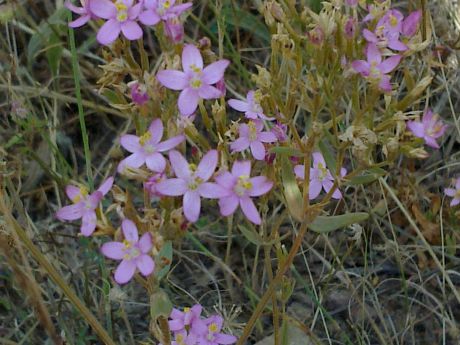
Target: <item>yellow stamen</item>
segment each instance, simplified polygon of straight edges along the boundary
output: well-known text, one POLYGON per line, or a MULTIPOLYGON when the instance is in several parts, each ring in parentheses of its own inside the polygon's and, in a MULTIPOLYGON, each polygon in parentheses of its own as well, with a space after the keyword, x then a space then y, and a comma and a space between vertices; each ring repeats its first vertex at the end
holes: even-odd
POLYGON ((148 131, 142 135, 139 139, 139 143, 143 146, 152 138, 151 133, 148 131))
POLYGON ((191 87, 196 89, 201 87, 202 83, 203 82, 199 79, 193 79, 190 84, 191 87))
POLYGON ((257 139, 257 129, 255 123, 251 121, 251 122, 248 123, 249 131, 249 138, 252 142, 253 141, 257 139))
POLYGON ((218 331, 218 327, 216 323, 211 323, 208 327, 209 331, 214 333, 218 331))
POLYGON ((127 249, 131 248, 132 244, 131 242, 125 239, 124 241, 123 239, 123 244, 125 248, 126 249, 127 249))
POLYGON ((166 0, 163 4, 163 6, 165 9, 169 9, 171 5, 170 1, 166 0))
POLYGON ((185 313, 189 313, 191 310, 192 309, 188 307, 184 307, 184 311, 185 313))
POLYGON ((195 172, 197 169, 197 165, 192 163, 190 163, 189 166, 189 168, 191 172, 195 172))
POLYGON ((393 26, 393 27, 397 25, 398 24, 398 20, 395 16, 391 15, 390 14, 390 19, 389 21, 391 26, 393 26))

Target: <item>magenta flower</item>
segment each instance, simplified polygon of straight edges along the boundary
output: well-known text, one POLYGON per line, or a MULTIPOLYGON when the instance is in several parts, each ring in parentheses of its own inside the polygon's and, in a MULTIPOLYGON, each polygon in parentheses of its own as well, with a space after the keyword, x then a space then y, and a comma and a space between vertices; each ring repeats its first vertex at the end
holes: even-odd
MULTIPOLYGON (((318 196, 323 188, 326 193, 330 191, 334 183, 334 179, 326 165, 324 158, 320 152, 314 152, 313 155, 313 168, 310 168, 309 200, 312 200, 318 197, 318 196)), ((305 178, 305 174, 304 165, 296 165, 294 169, 295 174, 299 179, 304 180, 305 178)), ((337 199, 342 199, 342 193, 337 188, 332 195, 332 198, 337 199)), ((341 168, 340 173, 341 177, 345 176, 347 172, 345 168, 341 168)))
POLYGON ((218 151, 212 150, 204 155, 198 166, 188 163, 180 153, 176 151, 170 151, 169 157, 173 171, 177 177, 160 182, 156 187, 157 191, 164 195, 173 196, 178 196, 183 195, 183 206, 184 214, 188 221, 195 222, 198 220, 201 208, 201 197, 215 199, 227 195, 227 191, 220 186, 214 183, 207 182, 211 177, 216 169, 218 158, 218 151))
POLYGON ((186 307, 181 312, 179 309, 173 308, 169 317, 171 320, 168 321, 169 327, 171 331, 176 332, 181 332, 185 330, 185 328, 192 329, 193 331, 193 324, 200 320, 201 313, 203 308, 200 304, 196 304, 190 308, 186 307))
POLYGON ((221 91, 212 85, 216 83, 223 78, 224 72, 230 62, 224 59, 216 61, 203 69, 203 60, 200 51, 194 45, 188 44, 184 47, 182 54, 182 65, 184 71, 170 70, 163 70, 158 72, 157 77, 158 81, 164 86, 173 90, 182 90, 179 96, 178 102, 178 106, 181 114, 187 116, 192 114, 196 109, 200 99, 213 99, 221 97, 221 91))
POLYGON ((223 317, 216 315, 211 316, 211 317, 204 319, 200 326, 198 337, 198 343, 201 345, 221 345, 233 344, 238 340, 235 336, 227 334, 221 333, 222 328, 223 324, 223 317))
POLYGON ((120 162, 118 168, 118 172, 122 172, 125 167, 138 168, 142 166, 145 163, 149 169, 155 172, 163 172, 166 166, 166 161, 161 152, 165 152, 170 150, 185 140, 185 135, 179 135, 162 142, 160 142, 163 135, 163 125, 160 119, 156 119, 151 124, 147 132, 140 137, 127 134, 122 136, 120 140, 121 145, 132 154, 120 162))
POLYGON ((386 75, 395 69, 401 60, 401 55, 394 55, 383 61, 381 53, 375 44, 369 44, 367 48, 367 61, 363 60, 359 60, 353 61, 351 65, 354 70, 358 72, 372 83, 376 83, 381 90, 386 92, 391 91, 390 76, 386 75))
POLYGON ((147 276, 153 273, 155 267, 155 263, 149 254, 153 246, 151 234, 150 233, 146 233, 139 239, 137 227, 134 222, 126 218, 122 223, 122 229, 125 240, 122 242, 109 242, 104 244, 101 248, 101 252, 108 258, 121 261, 115 272, 114 277, 115 281, 119 284, 126 284, 134 275, 137 268, 143 276, 147 276))
POLYGON ((408 121, 407 126, 414 136, 424 139, 425 143, 432 148, 439 149, 439 145, 436 140, 444 134, 448 126, 444 124, 442 120, 439 119, 439 115, 434 113, 428 108, 424 113, 421 121, 408 121))
POLYGON ((143 31, 136 21, 142 7, 142 3, 140 2, 133 6, 134 0, 118 0, 115 2, 108 0, 91 0, 90 5, 91 12, 99 17, 107 20, 99 30, 97 36, 98 42, 104 45, 109 45, 118 38, 121 31, 128 40, 136 40, 142 37, 143 31))
POLYGON ((139 19, 143 24, 148 25, 155 25, 161 20, 166 21, 177 17, 183 12, 190 8, 193 4, 190 2, 182 4, 175 5, 175 0, 144 0, 144 4, 145 10, 139 14, 139 19))
POLYGON ((406 37, 410 37, 414 36, 417 31, 419 23, 422 17, 422 11, 420 10, 416 10, 418 11, 414 11, 405 18, 403 22, 401 31, 402 35, 406 37))
POLYGON ((261 218, 257 209, 250 197, 256 197, 267 193, 273 187, 273 183, 264 176, 250 177, 251 167, 251 161, 236 161, 233 165, 231 173, 229 172, 225 172, 216 177, 216 181, 219 185, 228 190, 228 195, 219 199, 220 212, 222 216, 228 216, 234 213, 239 205, 247 218, 252 222, 256 224, 261 224, 261 218))
POLYGON ((74 5, 69 1, 71 0, 67 0, 65 3, 65 7, 74 13, 75 13, 81 16, 77 19, 69 23, 69 27, 74 28, 80 27, 84 25, 91 19, 97 18, 96 17, 91 11, 89 6, 90 2, 90 0, 80 0, 81 6, 82 7, 78 7, 74 5))
POLYGON ((245 102, 240 100, 234 99, 230 99, 227 104, 232 108, 238 111, 245 113, 245 117, 249 119, 255 119, 259 118, 265 120, 274 120, 274 118, 270 118, 265 115, 262 108, 259 103, 255 98, 255 92, 251 90, 247 94, 245 102))
POLYGON ((450 203, 450 205, 451 207, 456 206, 460 204, 460 176, 458 179, 457 177, 455 184, 455 188, 446 188, 444 191, 445 195, 446 195, 453 198, 450 203))
POLYGON ((133 81, 128 83, 128 85, 130 88, 130 92, 131 98, 134 103, 139 106, 141 106, 148 102, 149 98, 149 96, 147 92, 146 86, 142 84, 137 81, 133 81))
POLYGON ((56 217, 61 221, 66 220, 72 221, 73 220, 82 219, 82 224, 80 230, 82 235, 89 236, 93 233, 96 227, 97 221, 96 209, 104 196, 108 193, 112 186, 114 181, 113 177, 110 177, 104 181, 96 191, 90 194, 86 188, 69 185, 66 188, 66 195, 72 200, 73 204, 62 208, 56 213, 56 217))
POLYGON ((232 152, 240 152, 250 147, 251 152, 255 159, 260 160, 264 160, 266 152, 265 148, 263 143, 269 143, 276 142, 277 138, 275 134, 271 132, 266 131, 262 132, 263 126, 263 122, 259 120, 257 121, 249 121, 248 124, 240 124, 239 129, 239 133, 240 135, 238 139, 231 143, 232 152))

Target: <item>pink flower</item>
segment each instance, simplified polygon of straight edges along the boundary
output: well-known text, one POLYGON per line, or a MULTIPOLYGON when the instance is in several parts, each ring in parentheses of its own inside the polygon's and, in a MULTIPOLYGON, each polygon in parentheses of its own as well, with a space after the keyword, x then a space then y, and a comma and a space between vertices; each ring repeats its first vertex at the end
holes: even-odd
POLYGON ((188 44, 184 48, 182 54, 182 65, 184 71, 170 70, 163 70, 157 73, 157 80, 164 86, 173 90, 182 90, 179 96, 178 102, 178 106, 181 114, 187 116, 192 114, 197 109, 199 99, 213 99, 221 97, 221 93, 217 88, 211 85, 216 83, 223 78, 224 72, 230 62, 224 59, 216 61, 203 69, 203 60, 200 51, 194 45, 188 44))
POLYGON ((446 188, 444 191, 445 195, 446 195, 453 198, 450 203, 450 206, 456 206, 460 204, 460 177, 456 179, 455 185, 455 189, 453 188, 446 188))
POLYGON ((200 320, 201 313, 203 308, 200 304, 196 304, 190 308, 186 307, 181 312, 179 309, 173 308, 169 317, 171 320, 168 321, 169 327, 171 331, 176 332, 180 332, 184 331, 186 327, 193 330, 193 324, 200 320))
POLYGON ((137 81, 133 81, 127 84, 130 88, 130 92, 132 101, 139 106, 141 106, 148 102, 149 98, 145 85, 141 84, 137 81))
POLYGON ((223 78, 217 82, 215 86, 221 93, 221 97, 225 97, 226 93, 226 86, 224 78, 223 78))
POLYGON ((348 39, 353 39, 356 33, 357 22, 355 18, 351 17, 349 17, 346 22, 344 28, 345 34, 348 39))
POLYGON ((104 181, 97 190, 89 195, 88 190, 84 187, 77 187, 69 184, 66 188, 66 195, 72 200, 73 204, 62 208, 56 213, 56 217, 60 220, 76 220, 82 218, 82 224, 80 230, 83 236, 89 236, 95 231, 97 220, 97 216, 95 211, 103 197, 108 193, 112 186, 114 181, 113 177, 110 177, 104 181))
POLYGON ((399 39, 403 24, 403 17, 402 13, 396 10, 389 10, 378 22, 374 32, 367 29, 363 29, 363 37, 369 42, 376 45, 380 48, 384 48, 388 47, 394 50, 399 51, 404 51, 409 48, 403 43, 399 39))
POLYGON ((418 27, 420 21, 422 16, 422 10, 418 10, 413 12, 406 17, 403 22, 401 31, 402 35, 406 37, 410 37, 414 36, 417 31, 418 27))
MULTIPOLYGON (((334 183, 334 179, 326 165, 324 158, 320 152, 314 152, 313 155, 313 168, 310 168, 309 200, 312 200, 318 197, 318 196, 323 188, 326 193, 330 191, 334 183)), ((305 178, 305 174, 304 165, 296 165, 294 169, 295 174, 299 179, 304 180, 305 178)), ((342 199, 342 193, 337 188, 332 195, 332 198, 337 199, 342 199)), ((346 169, 341 167, 340 174, 342 177, 346 175, 346 169)))
POLYGON ((173 18, 169 19, 165 22, 165 32, 166 36, 170 38, 174 43, 179 43, 183 40, 184 32, 184 27, 182 23, 178 17, 173 18))
POLYGON ((255 159, 259 160, 263 160, 265 157, 266 151, 263 143, 269 143, 276 142, 277 138, 274 133, 266 131, 262 132, 263 126, 263 122, 260 120, 256 121, 249 121, 248 124, 240 124, 239 131, 240 137, 231 144, 232 152, 240 152, 250 147, 251 152, 255 159))
POLYGON ((148 25, 155 25, 161 20, 166 21, 177 17, 183 12, 190 8, 193 4, 191 2, 180 4, 175 6, 175 0, 144 0, 144 4, 145 10, 139 15, 139 19, 143 24, 148 25))
POLYGON ((232 108, 238 111, 245 113, 245 117, 249 119, 253 119, 254 120, 258 118, 265 120, 274 120, 274 118, 270 118, 265 115, 262 108, 259 103, 255 98, 255 92, 251 90, 247 94, 245 102, 240 100, 234 99, 230 99, 227 104, 232 108))
POLYGON ((203 320, 201 328, 199 332, 198 339, 198 343, 201 345, 208 345, 233 344, 238 340, 235 336, 222 333, 221 332, 223 324, 223 317, 216 315, 210 317, 203 320))
POLYGON ((161 182, 166 180, 166 176, 164 172, 162 172, 154 175, 149 178, 144 184, 144 188, 148 191, 150 196, 152 197, 154 196, 159 197, 163 196, 157 189, 157 185, 161 182))
POLYGON ((408 121, 407 126, 414 136, 425 139, 424 140, 427 145, 436 149, 439 149, 439 146, 436 140, 444 134, 448 126, 444 124, 442 120, 439 119, 439 115, 434 113, 428 108, 424 113, 422 118, 422 122, 418 121, 408 121))
POLYGON ((356 60, 351 63, 352 68, 373 83, 378 84, 379 88, 384 91, 391 91, 390 76, 386 75, 397 67, 401 59, 401 55, 394 55, 383 61, 381 53, 375 44, 369 44, 367 48, 367 61, 363 60, 356 60))
POLYGON ((153 273, 155 267, 155 263, 149 254, 153 246, 151 234, 150 233, 146 233, 139 239, 137 227, 134 222, 126 218, 122 223, 122 229, 125 240, 122 242, 109 242, 104 244, 101 248, 101 252, 108 258, 121 261, 114 274, 115 281, 119 284, 124 284, 131 280, 137 268, 143 276, 147 276, 153 273))
POLYGON ((250 177, 251 167, 251 161, 236 161, 233 165, 231 173, 229 172, 225 172, 216 177, 216 181, 219 185, 228 190, 229 195, 226 196, 219 199, 220 212, 222 216, 228 216, 234 213, 239 205, 247 218, 252 222, 256 224, 261 224, 261 218, 251 198, 263 195, 272 189, 273 183, 264 176, 250 177))
POLYGON ((185 140, 184 135, 179 135, 162 142, 160 142, 163 135, 163 125, 160 119, 156 119, 151 124, 147 132, 140 137, 133 135, 123 135, 120 140, 121 145, 132 154, 120 162, 118 168, 118 172, 122 172, 125 167, 138 168, 142 166, 145 163, 149 169, 155 172, 163 172, 166 166, 166 161, 160 152, 165 152, 170 150, 185 140))
POLYGON ((142 4, 141 2, 133 5, 134 0, 117 0, 115 3, 109 0, 91 0, 90 5, 91 12, 99 17, 107 20, 98 32, 97 37, 98 42, 104 45, 109 45, 118 38, 121 31, 128 40, 136 40, 142 37, 142 29, 136 21, 141 10, 142 4))
MULTIPOLYGON (((183 331, 177 332, 174 333, 174 340, 170 343, 173 345, 196 345, 197 343, 197 338, 193 333, 189 333, 184 329, 183 331)), ((158 345, 162 345, 161 343, 158 345)))
POLYGON ((188 163, 180 153, 172 150, 169 154, 171 165, 177 178, 168 179, 158 184, 156 188, 161 194, 171 196, 178 196, 183 195, 183 204, 184 214, 188 221, 192 222, 196 222, 199 217, 201 206, 201 197, 208 198, 219 198, 227 195, 227 191, 220 186, 214 183, 207 182, 211 177, 216 169, 218 158, 218 151, 212 150, 204 155, 198 166, 188 163))
POLYGON ((278 121, 277 122, 271 129, 271 131, 276 137, 278 142, 286 142, 288 138, 287 133, 287 125, 284 124, 278 121))
POLYGON ((78 14, 81 16, 79 18, 69 23, 69 27, 74 28, 80 27, 84 25, 91 19, 97 18, 91 11, 89 6, 90 2, 90 0, 80 0, 81 6, 82 7, 78 7, 74 5, 69 1, 71 0, 67 0, 65 3, 65 7, 67 8, 74 13, 78 14))

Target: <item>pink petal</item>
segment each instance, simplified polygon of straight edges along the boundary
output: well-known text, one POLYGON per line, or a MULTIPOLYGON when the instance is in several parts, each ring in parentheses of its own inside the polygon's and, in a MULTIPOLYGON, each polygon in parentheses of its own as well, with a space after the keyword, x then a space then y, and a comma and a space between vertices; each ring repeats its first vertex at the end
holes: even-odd
POLYGON ((128 16, 129 20, 133 21, 137 19, 140 13, 143 8, 143 6, 142 2, 140 2, 133 6, 132 5, 132 0, 129 0, 131 3, 128 7, 130 7, 128 11, 128 16))
POLYGON ((378 68, 382 73, 386 74, 394 70, 400 62, 402 57, 399 55, 394 55, 385 60, 381 63, 378 66, 378 68))
POLYGON ((245 215, 249 220, 255 224, 259 225, 262 221, 260 217, 259 213, 254 204, 252 200, 247 196, 246 197, 242 197, 239 202, 242 210, 245 215))
POLYGON ((56 216, 59 220, 63 221, 64 220, 76 220, 82 218, 83 214, 83 204, 84 203, 80 202, 79 203, 72 205, 66 206, 62 208, 57 211, 56 216))
POLYGON ((413 12, 403 21, 402 30, 402 34, 407 37, 411 37, 414 36, 417 31, 418 25, 420 21, 422 16, 422 10, 418 10, 413 12))
POLYGON ((428 136, 425 136, 424 139, 426 144, 431 147, 437 149, 441 148, 440 147, 436 140, 432 137, 428 136))
POLYGON ((215 87, 210 85, 204 84, 198 89, 198 95, 203 99, 215 99, 221 97, 221 91, 219 90, 215 87))
POLYGON ((228 216, 234 213, 236 210, 238 206, 239 202, 239 198, 235 195, 230 195, 230 196, 219 199, 220 212, 222 216, 228 216))
POLYGON ((155 144, 159 143, 163 135, 164 129, 161 119, 154 119, 150 125, 148 130, 151 136, 151 138, 148 143, 155 144))
POLYGON ((185 89, 188 85, 188 80, 185 73, 181 71, 173 70, 162 70, 157 73, 156 77, 159 82, 164 86, 170 89, 175 90, 181 90, 185 89))
POLYGON ((143 254, 148 254, 152 248, 153 247, 152 236, 149 232, 145 232, 141 237, 138 243, 138 247, 143 254))
POLYGON ((250 143, 250 147, 253 157, 257 160, 264 160, 265 158, 266 151, 264 145, 259 141, 255 141, 250 143))
POLYGON ((193 6, 193 4, 192 2, 188 2, 188 3, 181 4, 173 7, 171 10, 176 16, 181 14, 181 13, 185 11, 193 6))
POLYGON ((80 230, 81 234, 87 237, 91 235, 94 231, 96 227, 97 221, 96 211, 88 211, 87 212, 83 214, 82 220, 82 224, 80 230))
POLYGON ((114 179, 113 177, 109 177, 103 182, 97 190, 97 191, 101 192, 103 196, 107 194, 109 192, 113 185, 114 179))
POLYGON ((145 160, 145 156, 141 153, 134 153, 129 156, 121 161, 118 166, 118 173, 122 173, 125 168, 125 167, 138 168, 142 166, 144 164, 145 160))
POLYGON ((136 258, 136 265, 142 275, 145 276, 152 274, 155 268, 155 264, 153 260, 149 255, 143 254, 136 258))
POLYGON ((367 61, 361 60, 357 60, 352 62, 351 67, 357 72, 364 76, 368 76, 370 71, 370 65, 367 61))
POLYGON ((92 13, 98 17, 105 19, 115 19, 115 18, 117 14, 117 10, 115 5, 112 1, 106 0, 91 0, 90 3, 90 7, 91 13, 92 13))
POLYGON ((124 237, 126 240, 132 243, 137 243, 139 239, 138 235, 138 231, 136 226, 134 222, 128 219, 124 219, 122 223, 122 229, 124 237))
POLYGON ((147 10, 140 13, 139 18, 139 20, 142 24, 147 25, 155 25, 159 23, 161 19, 155 11, 151 10, 147 10))
POLYGON ((367 59, 369 63, 375 62, 378 64, 380 64, 382 59, 380 50, 378 48, 375 44, 369 44, 367 47, 367 59))
POLYGON ((372 32, 367 29, 364 29, 362 32, 362 36, 369 42, 376 43, 378 42, 378 39, 376 35, 372 32))
POLYGON ((80 188, 77 187, 72 185, 67 185, 65 190, 66 194, 71 201, 76 200, 76 198, 81 196, 80 193, 80 188))
POLYGON ((158 144, 156 147, 157 151, 159 152, 163 152, 168 151, 175 147, 179 144, 183 142, 185 140, 185 136, 183 135, 178 135, 158 144))
POLYGON ((315 152, 312 154, 313 158, 313 165, 316 169, 320 163, 324 166, 322 167, 326 167, 326 163, 323 156, 320 152, 315 152))
POLYGON ((143 34, 143 32, 141 28, 137 22, 130 20, 128 20, 122 24, 121 25, 121 30, 124 36, 129 40, 136 40, 141 38, 143 34))
POLYGON ((209 84, 214 84, 216 83, 223 78, 225 70, 228 66, 230 62, 230 61, 223 59, 212 63, 203 69, 202 80, 204 83, 209 84))
POLYGON ((84 15, 75 20, 71 22, 69 22, 69 27, 73 28, 77 28, 82 26, 86 24, 91 18, 92 17, 88 14, 89 15, 84 15))
POLYGON ((244 137, 249 138, 249 126, 246 124, 244 123, 239 125, 239 133, 240 137, 244 137))
POLYGON ((71 1, 67 0, 64 5, 66 8, 75 13, 78 14, 83 15, 81 14, 86 14, 86 11, 84 7, 78 7, 74 5, 71 1))
POLYGON ((214 340, 212 340, 218 344, 226 345, 231 344, 237 343, 236 342, 238 338, 232 335, 231 335, 220 333, 214 335, 214 340))
POLYGON ((124 284, 130 281, 134 275, 136 268, 136 264, 134 260, 122 260, 118 267, 117 268, 114 275, 115 281, 119 284, 124 284))
MULTIPOLYGON (((331 180, 323 180, 323 187, 326 192, 328 192, 332 189, 334 182, 331 180)), ((338 188, 336 188, 332 195, 332 198, 335 199, 340 199, 342 198, 342 194, 338 188)))
POLYGON ((250 145, 249 139, 246 137, 241 137, 239 138, 230 144, 230 149, 231 147, 232 152, 239 152, 243 151, 249 147, 250 145))
POLYGON ((450 205, 451 207, 456 206, 460 204, 460 198, 454 198, 450 203, 450 205))
POLYGON ((124 258, 125 252, 124 253, 125 246, 120 242, 108 242, 104 244, 103 244, 101 248, 101 253, 102 251, 103 255, 111 259, 118 260, 120 260, 124 258))
POLYGON ((421 122, 415 121, 408 121, 406 125, 409 130, 411 131, 414 136, 421 138, 423 138, 425 134, 424 130, 424 126, 421 122))
POLYGON ((251 162, 249 161, 235 161, 232 167, 232 175, 236 176, 234 177, 245 176, 250 176, 251 168, 251 162))
POLYGON ((395 40, 390 40, 388 43, 388 47, 391 49, 398 51, 404 51, 408 50, 408 47, 403 43, 397 39, 395 40))
POLYGON ((452 197, 456 194, 456 190, 452 188, 446 188, 444 191, 445 195, 452 197))
POLYGON ((207 181, 211 177, 215 170, 217 165, 218 159, 218 154, 217 150, 211 150, 205 154, 198 165, 196 173, 196 176, 200 177, 203 181, 207 181))
POLYGON ((304 165, 296 165, 294 168, 294 172, 297 177, 298 178, 302 180, 306 179, 305 178, 305 169, 304 165))
POLYGON ((230 192, 228 190, 221 186, 215 183, 211 183, 208 182, 201 184, 198 189, 199 194, 203 197, 205 198, 216 199, 222 198, 228 196, 230 192))
POLYGON ((197 47, 191 44, 186 44, 183 50, 182 55, 182 62, 183 70, 186 72, 193 70, 191 68, 192 66, 201 70, 202 70, 203 66, 203 62, 201 54, 197 47))
POLYGON ((269 180, 264 176, 259 176, 249 179, 252 184, 252 188, 249 192, 249 196, 254 197, 259 196, 265 194, 270 191, 273 186, 273 182, 269 180))
POLYGON ((260 134, 259 132, 258 138, 261 142, 268 143, 272 143, 277 141, 277 139, 276 135, 272 132, 261 132, 260 134))
POLYGON ((121 30, 121 26, 119 22, 115 19, 110 19, 100 28, 97 35, 97 39, 100 44, 107 45, 111 44, 112 42, 116 40, 119 35, 121 30))
POLYGON ((236 110, 241 112, 245 112, 250 110, 250 107, 248 103, 247 102, 235 99, 231 99, 228 101, 228 105, 232 108, 236 110))
POLYGON ((173 196, 177 196, 185 194, 188 189, 187 183, 182 179, 176 178, 171 178, 173 179, 168 179, 157 184, 156 189, 157 191, 163 195, 173 196))
POLYGON ((230 173, 226 171, 226 172, 219 174, 215 179, 218 184, 223 187, 227 189, 231 189, 234 187, 237 178, 230 173))
POLYGON ((96 191, 89 195, 86 201, 86 203, 90 205, 91 209, 93 209, 97 208, 98 204, 99 204, 103 197, 103 193, 97 190, 98 191, 96 191))
POLYGON ((460 188, 460 178, 458 178, 455 183, 455 186, 458 191, 460 188))
POLYGON ((184 194, 183 201, 183 208, 184 214, 188 221, 192 222, 192 223, 197 221, 199 217, 201 205, 201 201, 199 193, 196 191, 188 191, 184 194))
POLYGON ((313 179, 310 181, 309 190, 309 199, 312 200, 318 197, 322 189, 322 182, 317 179, 313 179))
POLYGON ((186 180, 190 178, 191 174, 189 165, 185 158, 177 151, 174 150, 169 152, 169 158, 171 163, 172 169, 173 169, 176 176, 182 179, 186 180))
POLYGON ((200 98, 198 93, 195 89, 189 88, 185 88, 180 94, 178 100, 178 105, 180 113, 184 116, 188 116, 194 113, 198 106, 198 102, 200 98))
POLYGON ((139 137, 134 135, 128 134, 121 136, 120 140, 120 144, 128 151, 132 153, 139 151, 141 147, 139 143, 139 137))
POLYGON ((389 92, 392 90, 391 84, 390 81, 390 77, 387 75, 383 75, 379 83, 379 87, 382 91, 389 92))
POLYGON ((154 172, 162 172, 165 170, 166 166, 166 161, 164 157, 159 153, 154 153, 152 154, 147 156, 146 159, 146 164, 149 169, 154 172))

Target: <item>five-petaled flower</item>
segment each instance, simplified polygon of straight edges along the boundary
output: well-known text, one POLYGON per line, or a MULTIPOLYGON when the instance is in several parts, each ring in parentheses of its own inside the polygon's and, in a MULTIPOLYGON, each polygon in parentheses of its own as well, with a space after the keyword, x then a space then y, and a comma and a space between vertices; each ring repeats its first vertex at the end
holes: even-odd
POLYGON ((106 242, 101 248, 101 252, 108 258, 121 261, 116 270, 114 276, 115 281, 119 284, 126 284, 134 275, 137 268, 143 276, 147 276, 153 273, 155 267, 155 263, 149 254, 153 246, 151 233, 145 232, 139 240, 138 230, 134 222, 128 219, 124 219, 121 226, 124 237, 123 242, 106 242))
POLYGON ((56 213, 56 217, 61 220, 76 220, 82 218, 82 224, 80 230, 83 236, 90 236, 94 231, 96 227, 97 221, 96 209, 102 199, 109 191, 112 187, 114 178, 110 177, 104 181, 96 191, 90 194, 86 187, 80 187, 69 185, 66 188, 66 194, 70 198, 74 204, 62 208, 56 213))
POLYGON ((253 119, 254 120, 258 118, 265 120, 274 120, 274 118, 267 117, 264 113, 262 107, 256 99, 256 92, 252 90, 247 93, 246 100, 244 101, 236 99, 230 99, 227 104, 232 108, 238 111, 245 113, 245 117, 249 119, 253 119))
POLYGON ((161 152, 165 152, 170 150, 185 140, 184 135, 179 135, 162 142, 160 142, 163 135, 163 125, 160 119, 156 119, 150 124, 148 131, 141 136, 127 134, 122 136, 120 140, 121 145, 132 154, 120 162, 117 170, 121 173, 126 167, 139 168, 145 163, 149 169, 155 172, 163 172, 166 166, 166 161, 161 152))
POLYGON ((401 59, 401 55, 393 55, 382 62, 382 56, 380 51, 375 44, 369 44, 367 47, 367 61, 363 60, 359 60, 353 61, 351 65, 354 70, 358 72, 372 83, 376 83, 380 89, 387 92, 391 91, 390 76, 388 74, 396 68, 401 59))
POLYGON ((239 152, 243 151, 248 148, 250 148, 252 154, 255 159, 260 160, 264 160, 266 152, 265 148, 263 143, 272 143, 277 141, 277 137, 273 132, 269 131, 262 131, 263 127, 263 123, 260 119, 256 121, 249 121, 248 124, 240 124, 239 129, 239 133, 240 135, 238 139, 231 143, 231 148, 233 152, 239 152))
POLYGON ((184 48, 182 54, 182 61, 183 71, 173 70, 163 70, 158 72, 157 77, 158 81, 164 86, 173 90, 182 90, 178 99, 178 106, 181 114, 185 116, 191 115, 196 110, 200 99, 213 99, 221 97, 221 91, 212 85, 217 83, 223 78, 224 72, 230 62, 224 59, 214 62, 203 69, 203 60, 200 51, 194 45, 188 44, 184 48))
POLYGON ((161 21, 167 21, 171 19, 176 18, 183 12, 190 8, 193 4, 190 2, 182 4, 175 5, 176 0, 144 0, 144 4, 145 10, 140 13, 139 18, 140 22, 146 25, 155 25, 161 21))
POLYGON ((201 208, 201 197, 215 199, 220 198, 227 195, 227 191, 223 188, 215 183, 207 182, 211 177, 216 169, 218 158, 218 151, 212 150, 204 155, 197 167, 195 164, 189 164, 183 156, 177 151, 171 151, 169 154, 170 163, 177 178, 171 178, 157 184, 156 190, 163 195, 174 196, 178 196, 183 195, 183 206, 184 214, 188 221, 195 222, 198 220, 201 208))
POLYGON ((247 218, 252 222, 256 224, 261 224, 262 222, 260 215, 251 198, 254 197, 260 196, 268 192, 274 184, 264 176, 250 177, 251 169, 251 161, 236 161, 233 165, 231 172, 225 172, 216 177, 216 181, 219 185, 228 190, 228 195, 219 199, 220 212, 224 216, 228 216, 234 213, 239 205, 247 218))
POLYGON ((460 177, 456 179, 455 184, 455 188, 446 188, 444 191, 445 195, 446 195, 453 198, 450 203, 450 206, 456 206, 460 204, 460 177))
POLYGON ((436 140, 444 134, 447 128, 447 127, 440 118, 438 114, 434 114, 429 108, 424 113, 421 121, 408 121, 407 126, 414 136, 419 138, 423 138, 426 144, 432 148, 439 149, 439 145, 436 140))
POLYGON ((198 338, 198 343, 201 345, 226 345, 235 343, 238 340, 235 336, 227 334, 221 332, 223 324, 223 318, 218 315, 214 315, 210 317, 205 319, 197 326, 198 338))
POLYGON ((174 307, 170 315, 170 319, 168 322, 170 330, 174 332, 181 332, 187 328, 191 329, 196 321, 199 320, 203 309, 200 304, 196 304, 191 307, 185 307, 182 311, 174 307))
POLYGON ((108 0, 91 0, 90 5, 91 13, 99 17, 107 20, 99 30, 97 36, 98 42, 104 45, 108 45, 115 41, 121 32, 129 40, 136 40, 142 38, 143 31, 137 22, 137 18, 142 8, 142 1, 134 5, 134 0, 118 0, 115 2, 108 0))
MULTIPOLYGON (((334 179, 332 175, 326 165, 324 158, 320 152, 313 152, 313 168, 310 168, 309 200, 317 198, 323 188, 326 193, 327 193, 331 190, 334 184, 334 179)), ((304 165, 296 165, 294 168, 294 172, 299 179, 304 180, 305 178, 305 169, 304 165)), ((332 198, 337 199, 342 199, 342 194, 338 188, 332 193, 332 198)), ((341 168, 340 173, 341 177, 345 176, 347 172, 345 168, 341 168)))

